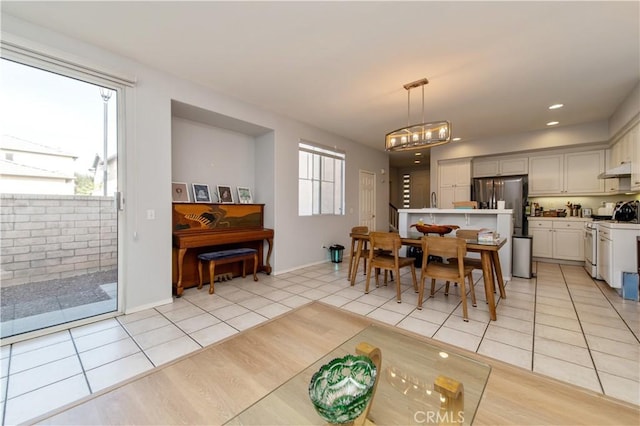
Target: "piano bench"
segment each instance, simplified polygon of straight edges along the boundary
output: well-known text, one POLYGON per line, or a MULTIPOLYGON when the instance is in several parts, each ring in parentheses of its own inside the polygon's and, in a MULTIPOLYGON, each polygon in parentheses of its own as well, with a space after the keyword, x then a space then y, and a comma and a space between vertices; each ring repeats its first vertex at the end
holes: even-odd
POLYGON ((215 266, 225 264, 238 262, 242 261, 242 277, 244 278, 246 275, 245 271, 246 261, 253 259, 254 264, 253 269, 253 277, 254 281, 258 281, 257 274, 258 261, 257 250, 249 248, 240 248, 236 249, 233 249, 204 253, 198 255, 198 264, 199 282, 198 289, 201 289, 203 285, 203 262, 209 262, 209 268, 210 284, 209 295, 214 293, 215 270, 215 266))

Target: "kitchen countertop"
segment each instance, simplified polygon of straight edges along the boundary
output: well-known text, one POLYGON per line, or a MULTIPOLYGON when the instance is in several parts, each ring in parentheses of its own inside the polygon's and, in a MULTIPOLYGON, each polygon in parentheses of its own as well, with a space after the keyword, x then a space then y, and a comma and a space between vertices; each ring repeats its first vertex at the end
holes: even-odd
POLYGON ((598 221, 599 226, 601 226, 605 228, 614 229, 620 229, 637 230, 635 231, 640 230, 640 224, 636 223, 622 222, 616 222, 598 221))
POLYGON ((398 213, 406 213, 429 214, 429 213, 436 214, 458 214, 462 215, 466 214, 481 215, 512 214, 513 210, 511 209, 504 209, 500 210, 496 209, 451 209, 429 208, 421 208, 419 209, 398 209, 398 213))
POLYGON ((527 220, 532 220, 555 221, 577 221, 588 222, 592 221, 592 217, 579 217, 575 216, 557 217, 530 216, 527 216, 527 220))
MULTIPOLYGON (((624 222, 602 221, 595 221, 600 225, 607 228, 612 229, 621 229, 640 230, 640 224, 636 223, 624 222)), ((593 222, 592 218, 578 217, 573 217, 569 216, 565 217, 547 217, 533 216, 535 217, 528 216, 526 220, 556 221, 593 222)))

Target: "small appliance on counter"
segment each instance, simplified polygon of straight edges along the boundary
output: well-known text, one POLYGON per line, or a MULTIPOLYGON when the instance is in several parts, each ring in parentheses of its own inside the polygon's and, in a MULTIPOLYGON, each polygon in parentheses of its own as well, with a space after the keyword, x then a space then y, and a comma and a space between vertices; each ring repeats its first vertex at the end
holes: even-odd
POLYGON ((592 217, 592 209, 590 208, 582 208, 582 216, 586 218, 588 218, 592 217))
POLYGON ((629 201, 625 202, 618 202, 612 214, 612 218, 617 221, 635 223, 639 223, 639 218, 638 214, 640 201, 629 201))
POLYGON ((598 216, 610 216, 610 218, 613 214, 613 211, 615 207, 615 203, 609 202, 604 204, 606 205, 603 207, 598 208, 597 213, 598 216))

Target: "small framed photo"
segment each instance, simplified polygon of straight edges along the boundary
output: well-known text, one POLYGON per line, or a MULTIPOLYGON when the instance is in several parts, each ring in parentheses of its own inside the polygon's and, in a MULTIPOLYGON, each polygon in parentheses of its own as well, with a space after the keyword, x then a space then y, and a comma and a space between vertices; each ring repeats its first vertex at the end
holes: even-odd
POLYGON ((203 184, 193 183, 192 185, 193 189, 194 199, 196 203, 211 203, 211 197, 208 184, 203 184))
POLYGON ((232 193, 231 188, 230 186, 218 185, 217 187, 218 197, 219 203, 233 203, 233 197, 232 193))
POLYGON ((177 182, 172 182, 172 202, 190 202, 190 198, 187 183, 177 182))
POLYGON ((246 204, 250 204, 253 202, 252 199, 252 195, 250 189, 251 188, 238 186, 237 188, 238 194, 239 203, 246 204))

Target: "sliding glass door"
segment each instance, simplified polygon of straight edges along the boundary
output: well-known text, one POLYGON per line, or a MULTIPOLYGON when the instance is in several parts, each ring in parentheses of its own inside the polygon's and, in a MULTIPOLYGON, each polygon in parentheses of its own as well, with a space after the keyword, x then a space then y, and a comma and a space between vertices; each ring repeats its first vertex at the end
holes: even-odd
POLYGON ((2 137, 0 148, 0 180, 2 247, 0 262, 1 337, 5 338, 118 311, 118 139, 118 112, 122 88, 88 75, 35 64, 1 58, 0 63, 1 114, 3 118, 2 137))

